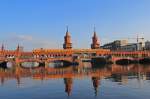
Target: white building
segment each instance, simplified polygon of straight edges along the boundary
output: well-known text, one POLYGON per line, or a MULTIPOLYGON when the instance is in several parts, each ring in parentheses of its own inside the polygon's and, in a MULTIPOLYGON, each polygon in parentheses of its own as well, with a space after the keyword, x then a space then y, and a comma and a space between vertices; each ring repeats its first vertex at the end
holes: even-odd
POLYGON ((115 51, 121 50, 119 49, 121 48, 119 47, 124 46, 128 44, 128 41, 126 40, 115 40, 115 41, 105 44, 102 46, 100 47, 104 49, 109 49, 115 51))
POLYGON ((139 44, 135 43, 130 43, 124 46, 121 46, 121 51, 136 51, 143 50, 143 48, 142 43, 137 43, 139 44))
POLYGON ((145 48, 146 50, 150 50, 150 41, 146 41, 145 44, 145 48))

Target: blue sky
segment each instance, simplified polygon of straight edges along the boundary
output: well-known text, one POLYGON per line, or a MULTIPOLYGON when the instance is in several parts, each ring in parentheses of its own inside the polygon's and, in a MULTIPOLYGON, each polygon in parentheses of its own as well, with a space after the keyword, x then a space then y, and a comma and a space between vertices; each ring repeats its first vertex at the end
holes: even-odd
MULTIPOLYGON (((93 33, 93 28, 95 24, 97 33, 100 40, 101 44, 103 44, 116 39, 125 39, 131 37, 135 38, 138 33, 141 37, 145 37, 145 41, 150 39, 150 0, 0 0, 0 44, 4 43, 8 49, 14 49, 18 43, 24 46, 26 50, 30 50, 34 48, 62 48, 63 41, 66 30, 67 24, 71 33, 73 46, 75 48, 90 48, 91 40, 93 33)), ((135 41, 137 40, 132 40, 135 41)))

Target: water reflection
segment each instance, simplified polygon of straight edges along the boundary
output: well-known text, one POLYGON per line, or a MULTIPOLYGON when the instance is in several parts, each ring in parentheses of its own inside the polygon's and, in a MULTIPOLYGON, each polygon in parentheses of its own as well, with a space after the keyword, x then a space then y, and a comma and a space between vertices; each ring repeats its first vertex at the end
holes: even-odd
POLYGON ((68 95, 69 97, 71 94, 72 89, 73 79, 72 78, 64 78, 65 90, 65 91, 68 95))
POLYGON ((100 78, 98 77, 92 77, 93 86, 95 91, 95 96, 97 96, 98 90, 100 83, 100 78))
MULTIPOLYGON (((87 81, 91 81, 91 87, 95 96, 98 96, 103 89, 100 88, 100 86, 105 84, 106 83, 101 83, 101 81, 110 82, 115 82, 119 85, 128 85, 128 82, 133 79, 135 79, 138 81, 134 82, 138 84, 142 81, 146 81, 150 80, 150 67, 148 64, 147 66, 143 65, 134 64, 134 65, 123 66, 115 65, 105 66, 101 68, 93 68, 88 62, 88 66, 72 66, 61 68, 42 67, 34 68, 23 68, 19 66, 14 66, 11 68, 6 69, 2 68, 0 68, 0 73, 1 85, 3 86, 7 86, 8 82, 15 79, 16 81, 16 86, 20 86, 21 84, 25 84, 23 79, 25 78, 29 78, 30 83, 36 83, 33 81, 38 81, 36 80, 43 81, 48 81, 63 80, 64 84, 64 90, 67 95, 70 96, 73 94, 71 93, 76 91, 72 90, 75 88, 76 90, 76 87, 74 87, 76 81, 82 79, 84 80, 89 79, 91 79, 87 81)), ((51 85, 51 86, 56 87, 57 87, 57 82, 56 82, 55 86, 51 85)), ((53 90, 54 92, 58 90, 59 88, 55 90, 53 90)), ((85 83, 87 86, 88 88, 89 86, 89 85, 85 83)), ((48 84, 47 88, 49 86, 48 84)), ((32 90, 32 89, 33 88, 29 89, 32 90)), ((89 91, 87 90, 86 90, 87 92, 89 91)), ((82 85, 81 88, 82 90, 82 85)))

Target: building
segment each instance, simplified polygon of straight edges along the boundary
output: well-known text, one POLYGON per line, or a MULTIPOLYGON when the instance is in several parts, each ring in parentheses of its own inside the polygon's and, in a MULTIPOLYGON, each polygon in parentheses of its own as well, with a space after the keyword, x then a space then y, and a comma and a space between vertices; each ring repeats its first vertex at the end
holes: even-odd
POLYGON ((110 49, 112 51, 117 51, 121 49, 121 46, 124 46, 128 44, 128 41, 126 40, 116 40, 112 42, 104 45, 102 46, 101 47, 101 48, 106 49, 110 49))
POLYGON ((139 44, 135 43, 130 43, 128 44, 120 47, 122 48, 119 50, 124 51, 138 51, 143 50, 143 48, 142 43, 137 43, 139 44))
MULTIPOLYGON (((102 46, 100 46, 104 49, 110 49, 112 51, 139 51, 144 49, 144 45, 146 45, 142 43, 144 42, 136 43, 128 43, 128 41, 126 40, 116 40, 116 41, 106 44, 102 46)), ((148 45, 148 41, 147 43, 147 45, 148 47, 149 45, 150 48, 150 44, 148 45)))
POLYGON ((146 41, 145 44, 145 50, 150 50, 150 41, 146 41))

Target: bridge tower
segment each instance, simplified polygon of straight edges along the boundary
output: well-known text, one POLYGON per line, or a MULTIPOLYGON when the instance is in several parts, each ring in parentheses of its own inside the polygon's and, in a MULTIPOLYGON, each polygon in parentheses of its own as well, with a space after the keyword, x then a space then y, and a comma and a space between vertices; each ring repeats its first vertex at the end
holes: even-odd
POLYGON ((94 36, 93 34, 92 40, 91 49, 99 49, 100 48, 100 44, 98 40, 98 38, 96 34, 95 27, 94 28, 94 36))
POLYGON ((72 49, 71 37, 69 31, 68 30, 68 26, 67 28, 66 35, 64 37, 64 41, 63 48, 66 49, 72 49))

